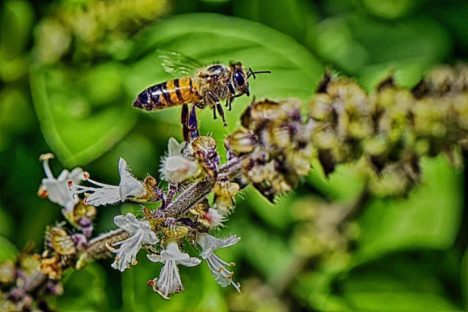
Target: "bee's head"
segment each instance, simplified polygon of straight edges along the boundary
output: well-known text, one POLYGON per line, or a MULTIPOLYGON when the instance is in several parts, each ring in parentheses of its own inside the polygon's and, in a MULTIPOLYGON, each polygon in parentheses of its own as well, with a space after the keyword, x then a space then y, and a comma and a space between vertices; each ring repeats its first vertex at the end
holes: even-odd
POLYGON ((233 93, 240 92, 236 96, 244 94, 250 95, 248 79, 252 76, 255 80, 256 77, 255 74, 262 73, 272 73, 269 71, 254 71, 249 67, 247 71, 244 67, 240 62, 232 62, 230 65, 232 70, 231 83, 231 92, 233 93))
MULTIPOLYGON (((248 79, 248 74, 241 63, 239 62, 232 62, 230 65, 232 70, 231 81, 231 85, 233 88, 235 92, 233 93, 239 92, 240 94, 244 94, 250 95, 248 79)), ((231 92, 233 91, 232 89, 231 92)))

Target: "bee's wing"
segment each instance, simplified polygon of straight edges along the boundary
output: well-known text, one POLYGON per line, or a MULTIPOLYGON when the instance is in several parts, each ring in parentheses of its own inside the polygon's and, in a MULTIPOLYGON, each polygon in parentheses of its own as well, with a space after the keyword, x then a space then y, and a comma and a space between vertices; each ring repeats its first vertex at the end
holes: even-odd
POLYGON ((204 66, 199 62, 179 52, 162 50, 158 50, 157 53, 164 71, 171 75, 176 76, 188 76, 193 74, 197 70, 204 66))

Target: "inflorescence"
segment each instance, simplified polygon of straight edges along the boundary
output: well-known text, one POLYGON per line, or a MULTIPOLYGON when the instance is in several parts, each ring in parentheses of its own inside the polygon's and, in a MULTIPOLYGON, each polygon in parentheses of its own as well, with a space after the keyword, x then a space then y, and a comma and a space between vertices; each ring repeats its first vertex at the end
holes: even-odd
POLYGON ((140 180, 133 176, 126 161, 120 158, 118 165, 120 180, 118 185, 105 184, 91 179, 91 175, 79 168, 63 172, 55 178, 47 162, 54 156, 50 154, 41 156, 46 177, 42 181, 38 194, 60 206, 66 221, 47 227, 43 254, 33 256, 22 255, 17 262, 6 262, 0 265, 1 304, 24 306, 39 300, 38 294, 61 294, 60 279, 64 270, 71 268, 81 268, 91 261, 114 256, 112 267, 122 272, 137 264, 137 254, 144 249, 147 260, 163 264, 157 277, 149 277, 147 284, 165 299, 184 290, 178 266, 192 267, 206 262, 216 282, 223 287, 231 286, 240 292, 240 284, 234 280, 233 264, 222 259, 216 253, 217 249, 230 247, 239 242, 239 236, 217 237, 216 229, 223 227, 234 208, 236 195, 250 184, 271 201, 278 195, 292 190, 310 172, 312 160, 318 159, 325 173, 330 174, 338 164, 356 162, 364 164, 368 174, 369 190, 379 195, 392 195, 405 193, 420 178, 419 162, 422 156, 443 153, 452 154, 461 147, 466 147, 468 124, 468 67, 460 66, 455 68, 442 68, 431 73, 412 90, 397 87, 391 78, 382 82, 373 93, 368 93, 352 80, 326 74, 305 115, 302 101, 291 99, 278 102, 267 100, 254 101, 241 116, 241 127, 225 138, 226 162, 221 164, 216 141, 208 136, 198 136, 182 144, 171 138, 168 144, 168 150, 160 165, 160 180, 150 175, 140 180), (117 215, 113 220, 118 229, 95 236, 93 225, 98 210, 101 206, 118 204, 127 201, 143 207, 140 214, 117 215), (24 261, 35 262, 36 268, 30 269, 24 261), (212 202, 207 198, 210 194, 214 195, 212 202))

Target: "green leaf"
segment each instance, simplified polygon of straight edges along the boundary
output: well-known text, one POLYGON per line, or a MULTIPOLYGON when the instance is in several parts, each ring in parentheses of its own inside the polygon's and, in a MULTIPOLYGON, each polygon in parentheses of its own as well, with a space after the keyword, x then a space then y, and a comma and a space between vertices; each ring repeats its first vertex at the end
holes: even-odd
POLYGON ((113 84, 120 85, 121 79, 125 74, 125 67, 117 63, 108 63, 91 69, 68 69, 63 67, 39 69, 34 70, 31 74, 31 85, 34 103, 44 137, 54 153, 56 153, 65 166, 83 165, 93 160, 111 148, 131 129, 136 120, 135 112, 131 105, 131 96, 125 94, 121 88, 114 88, 113 84), (108 97, 112 97, 111 103, 106 103, 108 97), (93 106, 101 106, 94 110, 93 106), (115 97, 116 91, 119 96, 115 97))
POLYGON ((290 35, 300 41, 302 41, 307 32, 317 22, 317 14, 310 2, 305 0, 291 0, 287 1, 279 0, 237 0, 233 2, 234 15, 252 20, 257 21, 290 35))
POLYGON ((464 306, 468 311, 468 249, 466 249, 462 260, 461 273, 461 279, 460 277, 461 282, 462 298, 464 301, 464 306))
POLYGON ((438 276, 444 276, 444 280, 448 278, 443 270, 444 254, 437 255, 421 253, 418 257, 414 254, 406 255, 397 255, 359 267, 349 273, 340 283, 339 288, 343 298, 348 301, 353 310, 382 312, 387 311, 460 311, 458 307, 448 299, 447 290, 438 276))
POLYGON ((283 237, 275 233, 268 232, 256 225, 244 219, 231 220, 229 229, 235 233, 239 233, 242 238, 239 244, 239 248, 243 248, 243 252, 246 259, 249 264, 263 275, 268 281, 275 281, 279 278, 284 276, 285 272, 288 272, 294 260, 294 254, 283 238, 283 237))
POLYGON ((460 1, 456 2, 451 2, 449 6, 444 2, 435 2, 425 8, 432 15, 438 18, 441 22, 449 31, 454 38, 456 46, 460 49, 459 56, 466 55, 468 52, 468 38, 466 35, 468 32, 468 24, 466 21, 468 18, 468 3, 465 1, 460 1))
POLYGON ((313 170, 311 172, 307 177, 307 181, 317 190, 328 197, 336 201, 348 201, 352 200, 362 192, 365 187, 365 183, 366 177, 362 170, 358 165, 350 164, 339 165, 334 172, 332 172, 327 178, 325 175, 318 160, 313 160, 312 165, 313 170), (352 179, 353 183, 349 183, 352 179))
POLYGON ((225 293, 228 292, 233 293, 234 291, 231 285, 227 286, 227 290, 223 290, 220 285, 216 283, 212 274, 206 262, 201 264, 201 273, 200 280, 204 287, 200 300, 195 310, 200 311, 217 311, 221 312, 225 311, 229 311, 228 309, 226 297, 225 293))
POLYGON ((13 1, 5 1, 2 5, 2 11, 0 15, 0 55, 4 53, 6 57, 17 57, 24 49, 29 40, 34 12, 31 3, 27 1, 13 1))
POLYGON ((394 64, 400 61, 412 61, 418 63, 432 63, 441 62, 450 52, 452 43, 449 35, 443 27, 434 20, 426 17, 417 17, 392 23, 387 23, 373 19, 360 15, 351 15, 345 20, 352 35, 354 40, 360 43, 368 51, 370 64, 390 62, 394 64))
POLYGON ((382 312, 405 311, 417 312, 434 311, 460 311, 459 309, 444 298, 436 295, 414 292, 397 292, 393 291, 387 292, 379 292, 370 290, 358 293, 350 294, 348 299, 357 310, 364 311, 382 312))
POLYGON ((285 230, 292 222, 291 207, 294 202, 295 196, 292 194, 288 194, 275 199, 275 203, 272 203, 269 201, 256 190, 250 187, 242 192, 246 192, 240 196, 245 196, 248 200, 250 208, 266 223, 275 227, 281 230, 285 230))
POLYGON ((24 75, 27 71, 28 62, 25 56, 25 49, 29 43, 32 26, 34 20, 33 13, 33 8, 30 2, 19 0, 15 1, 6 1, 1 5, 0 20, 0 80, 9 81, 13 81, 18 79, 24 75))
POLYGON ((418 0, 402 0, 398 1, 390 0, 361 0, 367 10, 371 13, 379 17, 388 18, 398 18, 406 15, 413 10, 416 5, 422 1, 418 0))
POLYGON ((31 110, 31 106, 26 93, 25 90, 18 88, 3 88, 0 92, 0 131, 4 133, 19 134, 23 134, 29 131, 33 128, 34 114, 31 110))
POLYGON ((307 38, 307 45, 313 49, 320 57, 349 72, 356 72, 368 62, 369 58, 368 52, 360 43, 353 39, 351 31, 344 18, 337 18, 336 17, 326 19, 320 22, 307 38))
POLYGON ((120 178, 118 168, 119 158, 124 158, 127 162, 133 173, 137 177, 142 180, 148 174, 155 174, 158 170, 158 163, 155 161, 159 155, 165 153, 165 148, 164 150, 158 147, 141 132, 133 132, 120 142, 110 151, 93 163, 93 167, 91 173, 95 171, 110 178, 109 182, 118 182, 120 178))
POLYGON ((81 270, 74 270, 64 277, 64 295, 57 298, 57 307, 62 311, 68 312, 79 311, 86 311, 93 312, 109 310, 107 294, 107 288, 104 270, 97 264, 92 264, 81 270))
POLYGON ((452 246, 460 225, 463 202, 463 191, 460 172, 452 167, 444 156, 431 159, 424 159, 422 163, 422 181, 419 187, 412 192, 407 199, 387 199, 373 200, 365 207, 362 216, 358 219, 362 233, 359 240, 359 247, 354 259, 358 262, 391 252, 413 248, 425 248, 443 250, 452 246))
POLYGON ((13 225, 13 220, 9 213, 6 212, 0 204, 0 235, 7 236, 7 237, 12 233, 13 225))
MULTIPOLYGON (((135 39, 135 45, 138 49, 135 54, 136 62, 130 69, 125 84, 129 94, 137 94, 150 85, 172 78, 163 71, 156 50, 160 49, 182 53, 199 61, 203 64, 218 62, 226 63, 232 60, 238 60, 247 66, 258 70, 267 69, 273 72, 269 75, 258 75, 256 80, 251 79, 251 92, 257 99, 265 97, 276 99, 291 97, 298 97, 306 100, 313 94, 314 88, 323 74, 323 68, 313 56, 302 46, 287 36, 260 24, 242 19, 212 14, 188 14, 170 18, 160 23, 156 23, 135 39)), ((234 102, 232 112, 226 112, 228 127, 223 129, 221 120, 212 120, 212 113, 208 108, 200 113, 201 119, 201 133, 207 133, 212 132, 216 138, 221 139, 238 125, 239 116, 251 100, 246 97, 241 97, 234 102)), ((180 118, 180 108, 173 108, 152 113, 157 123, 178 125, 180 118)))
POLYGON ((342 297, 333 295, 332 291, 335 274, 329 271, 317 269, 315 270, 303 273, 298 276, 295 283, 292 286, 292 290, 296 297, 299 298, 309 306, 311 307, 313 311, 343 311, 341 312, 353 311, 342 297))
POLYGON ((386 63, 366 66, 360 71, 358 79, 360 84, 371 93, 375 90, 376 86, 384 80, 391 76, 395 79, 395 82, 399 87, 412 88, 422 79, 424 73, 428 71, 433 65, 424 62, 404 61, 399 61, 398 63, 392 64, 393 63, 385 64, 386 63))
POLYGON ((17 248, 7 239, 0 235, 0 262, 9 259, 14 259, 18 252, 17 248))
POLYGON ((307 37, 307 45, 314 49, 322 58, 336 65, 350 73, 357 73, 366 70, 368 66, 384 65, 399 69, 401 65, 409 64, 422 66, 426 66, 443 61, 451 51, 453 45, 450 36, 442 26, 434 20, 426 17, 416 17, 406 20, 400 20, 396 22, 386 22, 358 14, 350 14, 344 17, 331 17, 320 22, 315 29, 315 34, 307 37))

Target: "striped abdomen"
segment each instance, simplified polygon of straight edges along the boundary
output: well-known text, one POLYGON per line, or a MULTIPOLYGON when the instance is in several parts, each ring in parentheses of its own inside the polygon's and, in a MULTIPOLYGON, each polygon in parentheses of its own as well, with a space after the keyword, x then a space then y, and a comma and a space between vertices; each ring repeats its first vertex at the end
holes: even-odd
POLYGON ((136 107, 150 111, 153 110, 158 110, 173 106, 191 103, 199 102, 201 98, 197 90, 197 86, 195 85, 190 77, 185 77, 179 79, 171 80, 152 86, 140 93, 133 104, 136 107))

